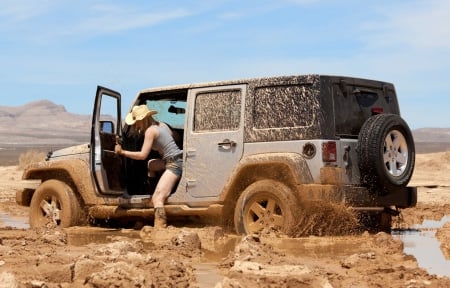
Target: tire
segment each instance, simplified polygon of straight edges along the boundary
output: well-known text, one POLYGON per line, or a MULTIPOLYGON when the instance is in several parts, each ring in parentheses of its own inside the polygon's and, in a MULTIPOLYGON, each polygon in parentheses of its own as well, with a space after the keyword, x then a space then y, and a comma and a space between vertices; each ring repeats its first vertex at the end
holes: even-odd
POLYGON ((406 186, 411 178, 413 172, 415 160, 415 149, 412 134, 407 124, 400 116, 393 114, 380 114, 371 117, 364 123, 359 134, 357 151, 358 155, 359 168, 361 177, 361 183, 370 187, 372 191, 376 192, 381 195, 385 194, 397 188, 406 186))
POLYGON ((392 215, 388 213, 384 212, 380 212, 378 213, 360 213, 359 215, 359 219, 360 223, 364 226, 370 231, 375 233, 380 232, 382 232, 391 233, 392 221, 392 215))
POLYGON ((40 185, 36 190, 31 200, 29 216, 29 220, 31 228, 46 227, 50 226, 66 228, 67 227, 76 226, 82 219, 82 213, 79 202, 70 186, 58 180, 47 180, 40 185))
POLYGON ((278 182, 271 180, 264 180, 253 183, 246 188, 237 201, 234 216, 235 231, 239 234, 254 234, 266 230, 275 230, 280 231, 286 234, 290 234, 295 224, 295 213, 298 208, 296 199, 288 187, 278 182))

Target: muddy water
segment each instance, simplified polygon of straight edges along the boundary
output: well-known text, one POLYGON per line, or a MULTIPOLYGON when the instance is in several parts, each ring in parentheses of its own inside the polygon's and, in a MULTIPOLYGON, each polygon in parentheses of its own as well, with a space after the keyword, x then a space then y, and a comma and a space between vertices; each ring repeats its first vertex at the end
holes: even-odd
MULTIPOLYGON (((221 275, 217 266, 220 260, 228 254, 235 246, 237 241, 231 240, 218 246, 216 251, 205 250, 201 263, 193 264, 194 271, 197 281, 197 287, 202 288, 213 287, 224 278, 221 275)), ((66 229, 68 244, 76 246, 83 246, 92 243, 107 243, 111 242, 113 237, 122 236, 139 239, 140 235, 139 231, 130 229, 111 229, 91 227, 72 227, 66 229)), ((147 249, 154 249, 154 243, 144 243, 144 247, 147 249)))
POLYGON ((442 228, 445 223, 450 221, 450 215, 445 215, 440 221, 424 220, 421 225, 415 225, 413 229, 405 230, 393 230, 393 236, 403 241, 404 245, 404 251, 406 254, 413 255, 417 260, 419 266, 425 269, 431 274, 446 276, 450 276, 450 260, 446 260, 440 248, 440 242, 437 240, 436 235, 437 229, 442 228))
POLYGON ((28 219, 24 217, 11 217, 10 215, 6 214, 0 213, 0 223, 2 223, 5 227, 9 227, 21 229, 28 229, 29 227, 28 219))
POLYGON ((362 247, 363 241, 359 237, 347 236, 340 236, 338 237, 317 237, 295 238, 276 239, 272 241, 270 241, 272 245, 278 249, 290 254, 291 255, 300 257, 305 256, 317 258, 336 257, 345 256, 368 251, 362 251, 362 247))
MULTIPOLYGON (((417 259, 419 266, 425 269, 431 274, 450 276, 450 260, 446 260, 440 248, 440 244, 435 235, 437 230, 442 227, 445 223, 450 221, 450 215, 446 215, 439 221, 426 220, 420 225, 415 225, 412 229, 404 230, 394 230, 392 235, 398 239, 402 240, 404 244, 404 253, 412 255, 417 259)), ((271 244, 289 254, 300 256, 304 255, 314 257, 344 256, 353 253, 357 253, 361 252, 361 241, 356 237, 309 237, 305 238, 290 238, 274 240, 271 244)), ((74 227, 67 229, 68 240, 68 244, 78 246, 82 246, 91 243, 106 243, 111 242, 112 237, 119 236, 124 236, 132 238, 139 238, 139 231, 126 229, 112 229, 92 227, 74 227)), ((217 283, 217 279, 221 279, 218 271, 217 266, 221 259, 234 249, 237 241, 233 240, 227 242, 219 247, 216 251, 205 251, 202 263, 195 265, 196 274, 200 287, 208 287, 208 283, 217 283)), ((0 213, 0 222, 5 226, 21 229, 27 229, 29 226, 27 218, 15 217, 11 217, 7 214, 0 213)))

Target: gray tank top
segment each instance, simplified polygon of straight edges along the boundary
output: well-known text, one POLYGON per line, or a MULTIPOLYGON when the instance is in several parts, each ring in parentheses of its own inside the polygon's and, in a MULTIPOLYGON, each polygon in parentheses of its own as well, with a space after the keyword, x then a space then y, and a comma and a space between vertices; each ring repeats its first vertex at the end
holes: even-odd
POLYGON ((170 128, 166 124, 162 123, 159 125, 153 125, 159 132, 159 136, 155 140, 152 146, 152 150, 154 150, 158 152, 164 161, 168 158, 174 157, 182 154, 182 150, 179 149, 174 140, 170 128))

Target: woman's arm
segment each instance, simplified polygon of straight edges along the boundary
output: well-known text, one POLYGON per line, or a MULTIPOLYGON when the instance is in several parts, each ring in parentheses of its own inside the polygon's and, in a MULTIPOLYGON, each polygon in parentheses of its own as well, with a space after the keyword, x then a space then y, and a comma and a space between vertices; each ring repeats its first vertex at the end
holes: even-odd
POLYGON ((138 160, 143 160, 147 159, 147 158, 150 153, 154 139, 156 139, 159 135, 159 131, 154 127, 150 127, 146 130, 145 135, 144 142, 140 151, 130 151, 122 149, 122 147, 118 144, 115 148, 115 152, 120 155, 122 155, 131 159, 138 160))

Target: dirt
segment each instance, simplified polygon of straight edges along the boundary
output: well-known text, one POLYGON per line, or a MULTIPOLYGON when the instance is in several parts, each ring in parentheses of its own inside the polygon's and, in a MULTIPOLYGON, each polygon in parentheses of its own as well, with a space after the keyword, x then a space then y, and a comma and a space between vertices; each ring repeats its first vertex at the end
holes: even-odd
MULTIPOLYGON (((450 287, 450 277, 431 274, 419 266, 415 256, 404 254, 404 242, 389 234, 363 231, 348 235, 292 238, 269 232, 251 236, 239 236, 225 233, 220 227, 195 227, 194 223, 187 226, 171 225, 165 230, 156 230, 150 226, 145 226, 141 229, 123 229, 100 227, 74 227, 66 229, 27 229, 28 208, 16 205, 14 199, 15 190, 20 186, 21 171, 15 166, 0 167, 0 287, 224 287, 392 287, 450 287)), ((400 217, 396 217, 392 227, 400 231, 407 231, 426 220, 439 220, 450 212, 450 153, 418 154, 416 160, 416 169, 410 184, 419 186, 418 207, 403 210, 400 217)), ((450 221, 435 233, 443 255, 450 261, 450 221)), ((336 221, 330 217, 319 217, 318 221, 336 221)))

